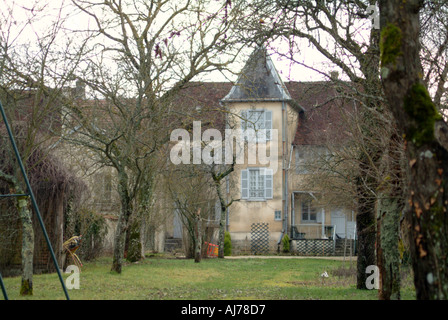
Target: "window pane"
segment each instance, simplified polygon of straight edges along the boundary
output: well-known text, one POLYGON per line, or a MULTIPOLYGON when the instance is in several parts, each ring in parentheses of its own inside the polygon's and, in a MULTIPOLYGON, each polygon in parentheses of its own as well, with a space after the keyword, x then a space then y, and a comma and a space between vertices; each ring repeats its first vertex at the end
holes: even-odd
POLYGON ((280 210, 276 210, 275 213, 275 220, 281 220, 281 211, 280 210))
POLYGON ((248 115, 249 127, 254 129, 255 130, 263 129, 264 127, 264 111, 260 111, 250 110, 249 111, 248 115))
POLYGON ((260 170, 256 169, 257 170, 249 170, 250 175, 249 192, 251 198, 263 198, 264 196, 264 176, 260 174, 260 170))
POLYGON ((303 221, 307 221, 309 220, 308 216, 309 217, 308 213, 309 207, 308 203, 309 203, 308 201, 304 201, 303 203, 302 201, 302 219, 303 221))
POLYGON ((312 207, 310 202, 310 221, 316 221, 317 219, 316 213, 316 209, 313 205, 312 207))

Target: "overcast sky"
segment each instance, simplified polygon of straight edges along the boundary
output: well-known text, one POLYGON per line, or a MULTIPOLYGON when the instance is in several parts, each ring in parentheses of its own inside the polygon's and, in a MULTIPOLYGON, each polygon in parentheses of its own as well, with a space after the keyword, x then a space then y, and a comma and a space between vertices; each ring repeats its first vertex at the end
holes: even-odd
MULTIPOLYGON (((275 50, 270 50, 271 57, 281 76, 284 81, 309 81, 324 80, 325 76, 306 67, 293 63, 289 59, 281 57, 275 53, 275 50)), ((48 5, 47 9, 51 7, 54 9, 47 11, 47 16, 41 18, 38 23, 34 23, 32 27, 27 29, 21 33, 20 38, 32 39, 33 35, 52 28, 51 22, 59 15, 64 17, 73 13, 66 11, 59 12, 60 3, 70 3, 70 0, 39 0, 41 5, 48 5)), ((294 56, 297 60, 311 67, 328 73, 334 69, 322 55, 314 48, 304 41, 300 46, 300 54, 294 56)), ((24 10, 19 7, 30 5, 30 1, 22 0, 1 0, 5 5, 0 10, 4 11, 8 8, 14 8, 14 18, 18 21, 25 21, 34 15, 33 10, 24 10)), ((77 16, 71 16, 67 22, 67 27, 75 29, 84 27, 88 24, 85 16, 75 15, 77 16)), ((230 76, 227 78, 219 74, 216 73, 205 76, 201 79, 213 81, 219 81, 236 80, 236 76, 230 76)), ((234 66, 234 72, 239 72, 243 66, 249 52, 245 51, 240 58, 241 63, 234 66)), ((267 47, 275 47, 286 53, 289 49, 287 44, 275 43, 269 43, 267 47)))

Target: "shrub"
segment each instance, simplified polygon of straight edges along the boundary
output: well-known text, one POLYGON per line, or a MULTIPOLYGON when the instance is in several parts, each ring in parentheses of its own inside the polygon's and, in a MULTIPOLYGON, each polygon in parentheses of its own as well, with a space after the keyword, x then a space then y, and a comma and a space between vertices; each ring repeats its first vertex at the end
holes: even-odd
POLYGON ((283 250, 284 253, 289 253, 290 251, 290 239, 288 235, 286 234, 285 234, 282 240, 283 250))
POLYGON ((231 237, 229 232, 225 232, 224 241, 224 256, 229 256, 231 255, 232 247, 231 241, 231 237))
POLYGON ((82 239, 81 246, 76 253, 83 261, 93 260, 102 254, 104 243, 104 239, 107 233, 107 225, 104 217, 100 214, 90 209, 83 208, 78 212, 74 213, 73 220, 74 226, 72 234, 68 234, 68 238, 75 235, 82 235, 82 239))

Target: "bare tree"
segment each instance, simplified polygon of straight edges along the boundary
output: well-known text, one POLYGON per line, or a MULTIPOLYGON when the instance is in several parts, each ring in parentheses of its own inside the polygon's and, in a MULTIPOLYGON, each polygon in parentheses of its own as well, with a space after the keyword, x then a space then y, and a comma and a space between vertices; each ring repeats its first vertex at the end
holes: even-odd
MULTIPOLYGON (((58 65, 55 61, 64 57, 64 45, 57 44, 57 39, 63 36, 63 26, 67 17, 63 10, 63 5, 52 9, 57 14, 50 19, 46 16, 49 12, 42 1, 36 0, 23 5, 2 1, 2 12, 0 16, 0 23, 2 27, 0 31, 0 96, 12 125, 14 133, 20 135, 20 154, 29 171, 31 171, 45 160, 49 152, 48 143, 59 131, 59 103, 68 78, 59 78, 60 73, 71 74, 77 60, 58 65), (29 161, 34 154, 39 154, 37 161, 29 161), (48 28, 42 25, 46 23, 48 28)), ((33 267, 33 253, 35 237, 32 223, 29 197, 22 197, 17 199, 17 206, 22 225, 22 261, 23 269, 21 295, 31 295, 33 291, 32 283, 33 267)), ((8 166, 14 166, 14 161, 10 161, 6 158, 2 160, 1 179, 10 185, 11 189, 21 193, 25 190, 18 168, 7 171, 8 166)), ((70 37, 64 37, 69 43, 70 37)))
POLYGON ((150 177, 149 168, 144 165, 170 137, 169 128, 176 128, 182 123, 181 110, 173 104, 173 97, 193 78, 204 72, 223 69, 235 59, 232 55, 225 56, 225 52, 233 45, 226 35, 231 32, 232 21, 240 10, 235 6, 230 13, 225 4, 210 8, 211 1, 181 1, 176 3, 164 1, 137 1, 130 5, 123 1, 95 1, 73 0, 73 4, 90 19, 95 26, 88 39, 88 45, 92 50, 92 54, 84 60, 86 67, 83 73, 78 73, 78 79, 88 87, 97 98, 94 106, 72 105, 67 107, 72 117, 72 127, 77 128, 77 135, 66 139, 73 143, 86 147, 95 152, 98 161, 115 169, 118 177, 118 191, 121 201, 121 209, 116 234, 112 270, 120 274, 127 228, 134 209, 136 196, 146 178, 150 177), (221 23, 225 15, 227 23, 221 23))
POLYGON ((357 124, 362 148, 357 150, 358 175, 352 178, 356 185, 358 248, 358 267, 357 288, 365 288, 367 276, 366 271, 367 266, 376 264, 375 250, 374 246, 376 237, 375 218, 375 208, 376 196, 375 191, 379 183, 378 170, 383 147, 375 129, 384 125, 382 114, 384 110, 379 73, 379 31, 372 27, 366 12, 369 5, 374 5, 375 1, 337 1, 333 2, 319 1, 302 1, 298 2, 285 0, 269 4, 258 2, 253 6, 257 19, 248 25, 253 28, 247 31, 257 35, 263 41, 271 42, 275 51, 275 40, 283 39, 289 47, 285 52, 278 49, 278 53, 294 62, 320 74, 327 80, 335 81, 342 89, 338 95, 350 98, 358 104, 360 120, 357 124), (300 57, 301 47, 309 45, 316 49, 331 66, 328 71, 321 66, 310 66, 300 57), (338 79, 332 78, 331 73, 334 69, 342 71, 342 77, 338 79))
POLYGON ((211 226, 212 230, 216 224, 216 205, 217 198, 213 191, 213 183, 211 178, 204 170, 202 165, 181 164, 174 167, 170 163, 164 175, 164 182, 166 186, 168 197, 164 200, 168 203, 167 208, 178 215, 187 233, 186 243, 184 244, 187 257, 194 257, 195 262, 200 262, 202 257, 202 245, 205 241, 209 241, 212 239, 206 239, 207 226, 211 226))

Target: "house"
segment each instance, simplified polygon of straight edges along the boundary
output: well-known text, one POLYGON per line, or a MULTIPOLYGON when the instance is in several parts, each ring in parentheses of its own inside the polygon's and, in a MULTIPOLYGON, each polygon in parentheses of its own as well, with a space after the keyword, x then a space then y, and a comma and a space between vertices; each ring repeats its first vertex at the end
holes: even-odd
POLYGON ((339 89, 330 82, 283 82, 265 48, 259 47, 250 56, 236 83, 230 86, 226 84, 196 83, 189 90, 196 90, 194 95, 198 105, 204 104, 211 108, 225 108, 227 128, 233 129, 231 151, 241 156, 227 184, 227 199, 240 199, 229 207, 227 214, 227 230, 231 233, 233 253, 250 253, 277 252, 285 234, 292 238, 293 247, 301 254, 336 254, 337 239, 355 239, 354 204, 336 193, 336 201, 329 201, 332 192, 316 179, 316 169, 321 169, 325 162, 331 162, 332 154, 329 146, 336 148, 344 143, 349 134, 344 127, 344 118, 340 108, 352 108, 353 101, 344 99, 336 104, 339 89), (236 150, 233 141, 238 141, 242 147, 236 150), (222 94, 225 87, 229 90, 222 94))
MULTIPOLYGON (((339 88, 330 82, 283 82, 265 48, 259 47, 250 56, 236 83, 222 82, 191 82, 180 92, 173 102, 173 108, 182 105, 187 115, 186 121, 202 121, 204 128, 216 128, 222 132, 228 129, 236 133, 231 137, 242 142, 239 152, 243 154, 242 162, 237 162, 234 172, 228 178, 226 192, 228 199, 238 200, 228 208, 226 229, 231 233, 233 253, 253 253, 276 252, 286 234, 292 239, 293 248, 300 254, 335 254, 338 239, 354 239, 355 232, 353 204, 339 193, 333 192, 317 173, 332 159, 332 154, 346 139, 349 134, 344 128, 344 118, 341 108, 352 108, 354 101, 337 99, 339 88)), ((92 164, 92 157, 85 149, 65 146, 58 151, 67 164, 77 172, 87 172, 82 177, 93 193, 90 200, 95 211, 108 218, 109 229, 107 249, 111 250, 117 214, 120 209, 115 190, 116 183, 113 171, 108 168, 96 169, 92 164)), ((164 205, 163 190, 155 190, 156 207, 159 211, 156 222, 148 222, 148 233, 145 237, 148 249, 162 251, 169 240, 183 239, 181 221, 170 205, 164 205)), ((89 105, 94 102, 86 100, 82 103, 89 105)))

